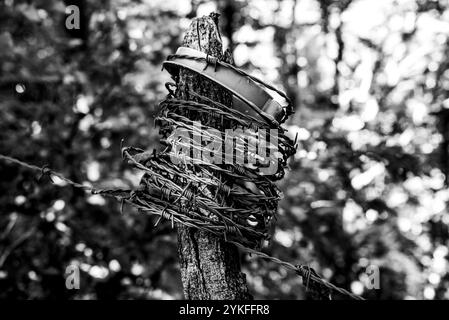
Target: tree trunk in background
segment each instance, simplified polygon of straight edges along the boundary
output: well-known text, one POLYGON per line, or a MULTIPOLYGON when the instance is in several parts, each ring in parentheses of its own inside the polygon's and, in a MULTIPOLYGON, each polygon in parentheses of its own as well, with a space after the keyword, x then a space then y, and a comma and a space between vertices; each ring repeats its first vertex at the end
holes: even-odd
POLYGON ((298 51, 296 47, 296 39, 298 31, 295 16, 296 9, 298 4, 298 0, 294 0, 292 4, 291 17, 291 21, 289 27, 287 28, 283 26, 274 26, 275 33, 274 40, 274 44, 276 48, 277 57, 281 60, 279 71, 280 79, 288 97, 291 101, 294 110, 299 109, 299 96, 300 92, 298 82, 298 73, 301 69, 297 63, 298 55, 298 51))
MULTIPOLYGON (((247 289, 245 276, 240 270, 240 262, 239 253, 236 247, 226 243, 222 240, 204 231, 177 225, 178 239, 178 251, 185 298, 194 300, 201 299, 248 299, 252 298, 247 289)), ((207 53, 211 56, 224 60, 221 38, 218 28, 218 15, 212 15, 194 19, 191 24, 186 34, 182 45, 207 53)), ((196 100, 188 94, 190 90, 227 105, 232 105, 231 95, 219 86, 194 72, 181 68, 179 76, 176 97, 187 100, 196 100)), ((205 121, 214 121, 212 120, 201 119, 205 121)))
POLYGON ((222 18, 224 18, 223 29, 224 34, 227 38, 229 42, 228 47, 229 52, 232 54, 235 48, 235 44, 234 43, 233 38, 235 23, 235 15, 237 10, 235 0, 229 0, 224 2, 218 2, 220 12, 222 12, 222 18))

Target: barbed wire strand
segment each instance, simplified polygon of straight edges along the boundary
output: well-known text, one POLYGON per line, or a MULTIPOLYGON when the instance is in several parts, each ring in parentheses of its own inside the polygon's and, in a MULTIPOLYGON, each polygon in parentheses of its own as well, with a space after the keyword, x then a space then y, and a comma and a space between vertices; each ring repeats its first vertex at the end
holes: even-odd
MULTIPOLYGON (((312 273, 310 267, 302 265, 295 265, 264 253, 247 247, 236 241, 227 241, 246 252, 271 261, 287 269, 294 271, 304 279, 302 280, 312 281, 344 296, 346 296, 356 300, 364 300, 363 298, 350 292, 327 281, 312 273)), ((73 187, 95 194, 103 194, 107 196, 111 196, 117 199, 129 202, 129 199, 117 194, 129 192, 131 194, 134 190, 118 189, 101 189, 78 183, 51 169, 46 166, 41 167, 25 162, 13 157, 0 154, 0 159, 12 163, 30 170, 39 172, 43 175, 55 176, 73 187), (115 195, 110 192, 116 192, 115 195)), ((159 215, 173 220, 173 215, 169 214, 164 211, 159 215)), ((56 185, 53 180, 51 182, 56 185)), ((194 224, 192 227, 196 227, 194 224)))
POLYGON ((131 192, 134 190, 128 189, 103 189, 97 188, 76 182, 66 177, 62 174, 51 169, 47 166, 40 167, 20 160, 6 155, 0 154, 0 159, 5 160, 31 170, 41 172, 41 177, 46 175, 50 177, 51 182, 56 185, 56 184, 52 179, 51 181, 51 176, 55 176, 66 183, 76 188, 81 189, 92 194, 102 194, 111 196, 115 198, 118 197, 111 192, 118 193, 122 193, 131 192))

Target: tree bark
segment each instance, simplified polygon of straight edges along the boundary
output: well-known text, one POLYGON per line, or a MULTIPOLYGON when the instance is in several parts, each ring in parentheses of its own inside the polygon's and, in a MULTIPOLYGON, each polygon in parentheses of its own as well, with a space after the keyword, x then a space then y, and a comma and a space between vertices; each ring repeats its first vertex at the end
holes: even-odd
MULTIPOLYGON (((194 300, 215 299, 252 299, 247 289, 245 276, 240 270, 240 260, 239 253, 236 247, 204 231, 178 225, 177 229, 178 239, 178 252, 185 298, 194 300)), ((222 60, 226 60, 223 53, 221 38, 218 28, 218 15, 213 13, 209 16, 193 19, 191 24, 184 38, 182 45, 207 53, 222 60)), ((221 87, 192 71, 181 68, 177 82, 177 90, 175 94, 177 98, 188 100, 196 100, 188 94, 190 90, 224 104, 231 105, 232 101, 230 94, 221 87)), ((191 119, 200 120, 204 124, 214 125, 213 119, 191 119)))

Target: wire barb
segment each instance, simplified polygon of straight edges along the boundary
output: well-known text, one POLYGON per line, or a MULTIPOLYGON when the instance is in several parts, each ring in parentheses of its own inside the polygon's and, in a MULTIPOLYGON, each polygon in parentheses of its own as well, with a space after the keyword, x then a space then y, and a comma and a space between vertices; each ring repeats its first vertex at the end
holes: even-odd
POLYGON ((210 64, 212 64, 214 67, 214 72, 216 72, 218 67, 219 59, 216 57, 212 56, 208 54, 207 53, 205 60, 205 68, 204 66, 203 71, 207 69, 210 64))

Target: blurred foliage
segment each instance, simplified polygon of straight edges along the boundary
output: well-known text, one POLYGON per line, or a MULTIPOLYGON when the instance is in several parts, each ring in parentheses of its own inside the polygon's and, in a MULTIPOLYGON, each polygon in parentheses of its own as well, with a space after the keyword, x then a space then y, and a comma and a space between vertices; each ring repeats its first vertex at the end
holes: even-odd
MULTIPOLYGON (((191 17, 220 11, 224 42, 232 51, 237 65, 285 90, 295 103, 296 113, 286 125, 293 138, 298 135, 299 147, 286 178, 279 183, 284 194, 272 240, 266 251, 289 262, 308 264, 333 283, 372 299, 449 299, 448 253, 449 217, 446 213, 449 194, 445 184, 449 166, 449 39, 449 6, 447 1, 402 0, 390 1, 362 0, 248 0, 210 1, 82 0, 69 2, 79 5, 82 13, 81 30, 68 30, 64 27, 66 2, 3 0, 0 4, 0 152, 39 165, 47 165, 74 180, 102 187, 135 187, 141 178, 121 161, 120 143, 151 149, 158 146, 157 130, 153 124, 154 109, 165 94, 164 82, 170 78, 159 69, 165 57, 175 51, 191 17), (380 290, 368 290, 365 286, 369 264, 380 268, 380 290)), ((95 195, 87 195, 58 181, 53 185, 45 178, 38 180, 35 174, 12 165, 0 163, 0 298, 141 299, 183 298, 176 252, 176 236, 168 222, 153 228, 155 220, 125 206, 121 214, 120 203, 95 195), (81 270, 81 290, 66 290, 64 272, 69 264, 78 264, 81 270)), ((243 266, 254 298, 304 299, 304 289, 298 277, 269 262, 245 256, 243 266)))

